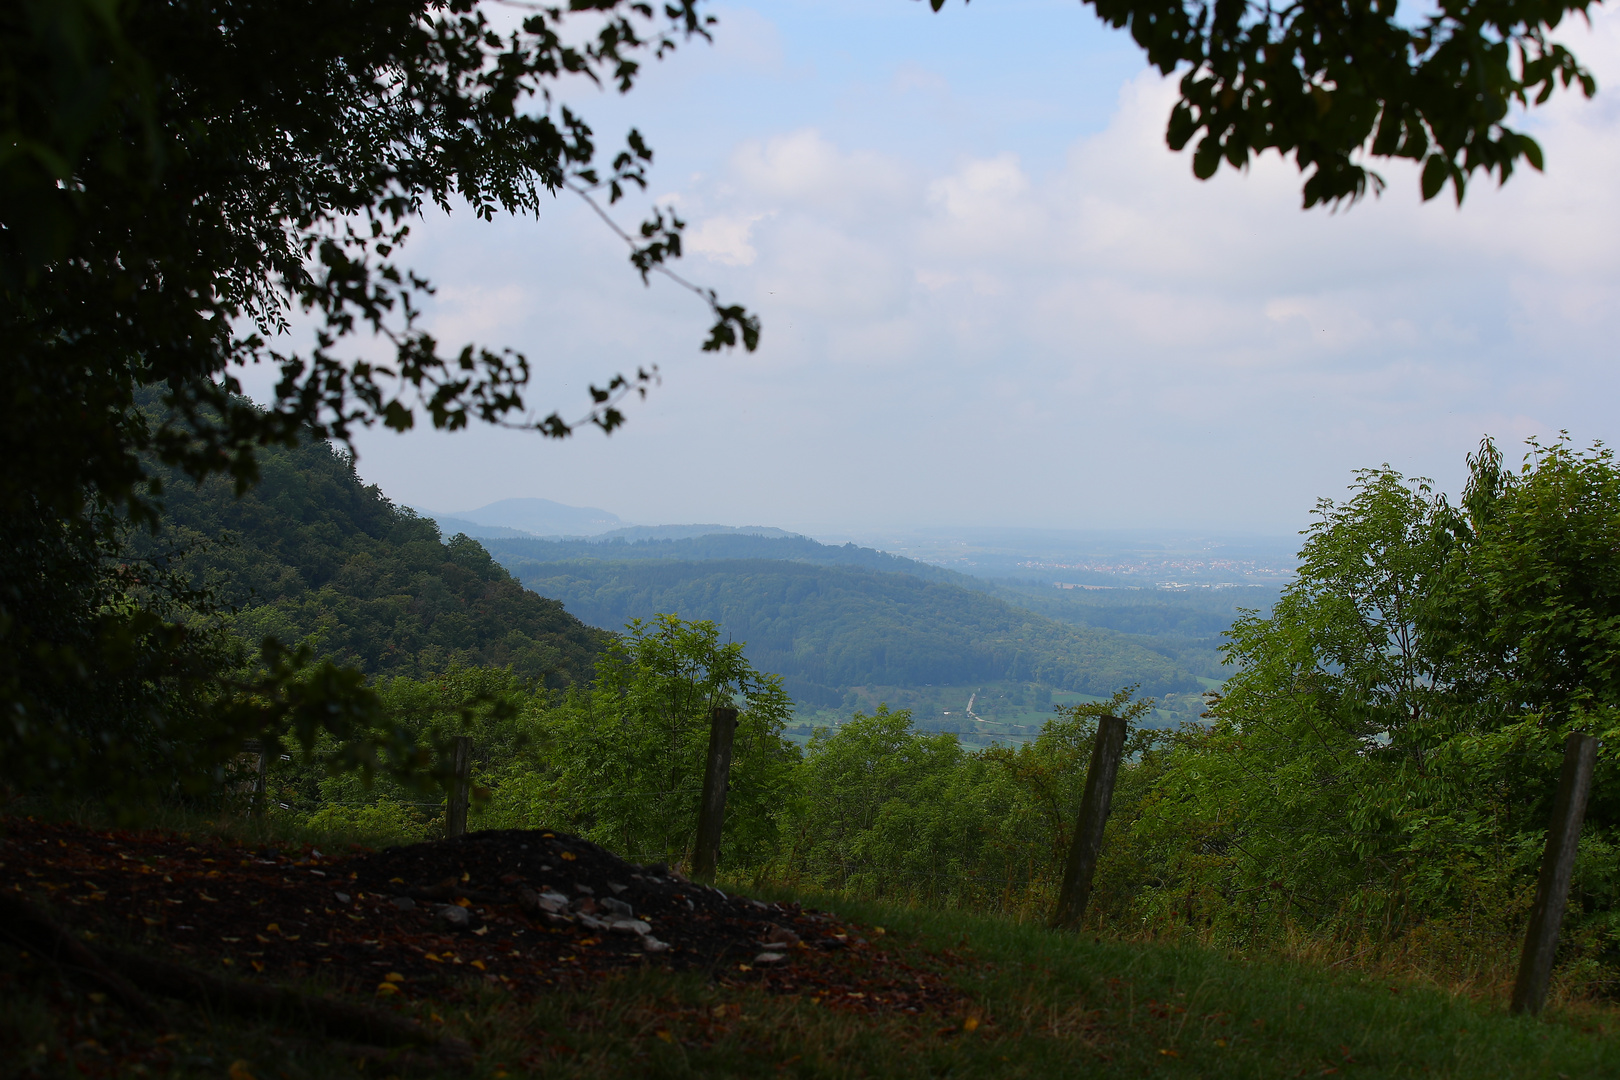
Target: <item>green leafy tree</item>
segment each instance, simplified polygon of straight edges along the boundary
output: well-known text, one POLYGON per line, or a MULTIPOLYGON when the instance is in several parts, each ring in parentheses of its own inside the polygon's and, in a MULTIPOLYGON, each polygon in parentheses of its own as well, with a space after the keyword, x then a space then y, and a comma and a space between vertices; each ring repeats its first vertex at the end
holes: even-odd
POLYGON ((711 710, 718 706, 739 708, 720 861, 721 869, 759 864, 772 850, 777 836, 777 813, 787 792, 798 750, 781 737, 792 710, 778 676, 759 673, 744 657, 741 643, 721 643, 717 626, 662 614, 648 623, 634 620, 598 660, 596 682, 588 692, 575 691, 547 720, 552 772, 538 792, 541 811, 558 815, 559 826, 571 828, 632 858, 683 861, 692 850, 711 727, 711 710))
POLYGON ((858 713, 835 731, 820 729, 813 735, 798 780, 801 801, 794 807, 786 865, 791 876, 827 888, 894 897, 945 898, 957 891, 963 877, 972 873, 972 859, 982 825, 971 801, 959 803, 967 760, 954 734, 924 734, 913 729, 909 710, 892 711, 882 705, 870 716, 858 713))
MULTIPOLYGON (((1476 958, 1499 952, 1529 906, 1565 736, 1575 730, 1613 737, 1617 732, 1610 635, 1619 609, 1620 470, 1601 446, 1582 453, 1562 441, 1548 448, 1532 443, 1522 470, 1509 471, 1490 442, 1470 460, 1470 482, 1459 506, 1387 468, 1363 472, 1345 503, 1323 502, 1301 554, 1300 573, 1267 618, 1241 619, 1229 636, 1228 655, 1238 669, 1213 707, 1213 726, 1182 733, 1138 837, 1161 879, 1137 901, 1147 914, 1199 922, 1240 938, 1285 932, 1290 925, 1383 941, 1435 927, 1464 927, 1476 958)), ((1581 949, 1600 951, 1612 939, 1620 893, 1611 870, 1618 788, 1611 750, 1602 751, 1582 844, 1572 921, 1581 949)))
MULTIPOLYGON (((1099 715, 1120 715, 1131 721, 1153 710, 1153 699, 1133 700, 1133 687, 1098 702, 1059 707, 1036 739, 1015 749, 999 745, 968 753, 954 734, 916 732, 909 712, 880 706, 871 716, 859 714, 835 730, 822 729, 813 736, 798 774, 798 796, 785 815, 788 823, 776 871, 788 880, 827 889, 943 906, 961 906, 1046 918, 1055 899, 1077 816, 1099 715)), ((1129 904, 1141 873, 1128 833, 1162 770, 1161 733, 1136 729, 1127 742, 1129 762, 1119 776, 1098 890, 1115 909, 1129 904)))
MULTIPOLYGON (((403 758, 407 756, 421 769, 444 771, 456 737, 470 738, 474 813, 479 815, 490 802, 491 790, 505 776, 531 774, 541 766, 546 746, 546 712, 552 696, 543 686, 508 669, 454 664, 427 679, 399 675, 377 682, 378 705, 403 758)), ((278 810, 305 825, 391 839, 427 839, 441 834, 445 815, 442 799, 428 798, 419 785, 389 774, 369 776, 342 767, 346 743, 323 732, 308 748, 294 737, 284 739, 285 760, 273 769, 270 788, 278 810)))
MULTIPOLYGON (((0 7, 0 393, 8 419, 0 433, 0 547, 39 558, 10 568, 28 587, 0 594, 0 767, 7 782, 35 788, 60 774, 35 767, 45 747, 79 740, 74 724, 100 723, 101 741, 118 740, 134 716, 68 716, 130 640, 169 684, 202 677, 194 693, 223 699, 213 714, 238 726, 198 737, 216 760, 281 714, 299 730, 353 731, 321 718, 377 713, 366 695, 319 701, 315 686, 340 696, 354 680, 271 645, 252 687, 229 688, 200 671, 180 620, 133 589, 119 599, 145 615, 119 628, 84 581, 116 584, 105 565, 121 519, 151 527, 161 514, 166 480, 154 463, 192 482, 227 474, 241 492, 257 480, 259 448, 349 437, 368 424, 405 431, 423 414, 439 429, 494 422, 562 438, 582 422, 610 431, 624 419, 616 403, 652 382, 653 372, 606 374, 582 419, 534 408, 529 360, 518 353, 471 344, 444 349, 416 320, 430 284, 399 261, 411 219, 426 207, 465 203, 478 217, 535 212, 562 189, 615 202, 643 182, 653 152, 634 129, 610 158, 583 117, 554 102, 553 89, 569 78, 631 90, 644 62, 710 31, 698 0, 655 6, 624 0, 583 0, 529 9, 517 28, 497 29, 475 0, 20 0, 0 7), (273 399, 261 408, 240 397, 239 367, 263 363, 280 372, 273 399), (385 363, 345 357, 345 341, 367 330, 393 346, 385 363), (312 348, 292 353, 270 343, 298 315, 316 324, 312 348), (134 408, 140 386, 160 387, 162 411, 134 408), (76 536, 73 574, 55 573, 68 550, 63 534, 76 536), (291 712, 252 708, 279 699, 291 712)), ((681 221, 656 209, 631 242, 631 262, 644 279, 680 254, 681 221)), ((699 290, 715 318, 704 349, 758 345, 754 317, 699 290)))
POLYGON ((1183 858, 1213 875, 1217 897, 1289 916, 1325 919, 1348 893, 1369 882, 1389 850, 1390 790, 1377 776, 1395 777, 1402 761, 1423 762, 1432 746, 1437 661, 1418 623, 1445 563, 1447 506, 1426 487, 1387 468, 1359 473, 1346 502, 1321 501, 1300 558, 1298 575, 1265 619, 1252 613, 1238 620, 1228 634, 1227 659, 1237 668, 1213 709, 1213 728, 1184 735, 1181 767, 1167 779, 1157 811, 1165 827, 1179 832, 1190 822, 1221 822, 1217 837, 1200 828, 1200 843, 1221 850, 1226 859, 1183 858))
MULTIPOLYGON (((1393 0, 1336 0, 1330 3, 1262 5, 1215 0, 1089 0, 1101 20, 1126 29, 1165 76, 1181 70, 1180 97, 1168 122, 1167 141, 1177 151, 1196 141, 1192 170, 1201 180, 1213 176, 1223 162, 1238 170, 1267 149, 1293 155, 1302 174, 1304 206, 1350 202, 1383 188, 1384 180, 1361 162, 1365 158, 1403 158, 1422 163, 1422 197, 1433 198, 1450 183, 1460 204, 1469 179, 1480 170, 1505 182, 1520 162, 1542 169, 1543 153, 1533 138, 1507 125, 1512 109, 1546 102, 1557 88, 1577 85, 1589 97, 1597 89, 1594 78, 1565 46, 1548 39, 1568 15, 1587 15, 1592 0, 1449 0, 1414 19, 1393 0)), ((946 0, 928 0, 936 12, 946 0)))

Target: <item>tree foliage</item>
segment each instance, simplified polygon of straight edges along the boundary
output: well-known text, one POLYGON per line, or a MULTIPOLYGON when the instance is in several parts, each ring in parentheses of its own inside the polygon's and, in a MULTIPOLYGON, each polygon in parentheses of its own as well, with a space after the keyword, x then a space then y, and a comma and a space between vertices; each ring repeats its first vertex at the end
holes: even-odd
MULTIPOLYGON (((1336 0, 1330 3, 1252 4, 1227 0, 1090 0, 1100 19, 1127 30, 1165 76, 1181 70, 1180 97, 1167 124, 1167 142, 1176 151, 1194 142, 1193 174, 1206 180, 1224 164, 1241 169, 1267 149, 1293 155, 1302 174, 1304 206, 1353 202, 1385 185, 1362 161, 1366 158, 1405 158, 1421 164, 1421 194, 1430 200, 1450 184, 1460 204, 1471 176, 1480 171, 1506 181, 1521 161, 1541 170, 1544 156, 1535 139, 1507 125, 1512 110, 1546 102, 1557 89, 1577 85, 1587 97, 1596 91, 1595 79, 1566 47, 1549 37, 1569 15, 1587 15, 1592 0, 1448 0, 1414 18, 1394 0, 1336 0)), ((946 0, 928 0, 936 12, 946 0)))
POLYGON ((661 615, 648 622, 632 621, 601 657, 597 679, 590 692, 575 692, 552 717, 551 736, 558 750, 549 787, 557 821, 642 861, 681 861, 692 851, 711 726, 710 711, 717 706, 738 707, 721 861, 722 867, 755 865, 775 846, 777 815, 798 752, 781 737, 792 708, 778 676, 759 673, 744 657, 741 643, 722 643, 714 623, 661 615))
MULTIPOLYGON (((1618 727, 1610 634, 1620 610, 1615 539, 1620 523, 1620 471, 1603 447, 1582 452, 1562 440, 1548 447, 1532 443, 1522 470, 1511 471, 1489 441, 1471 461, 1470 482, 1459 506, 1386 468, 1362 474, 1349 501, 1323 504, 1302 555, 1301 574, 1267 619, 1252 617, 1233 628, 1229 655, 1239 669, 1212 710, 1214 726, 1184 736, 1143 836, 1176 856, 1175 876, 1200 916, 1240 930, 1297 921, 1355 934, 1390 935, 1449 920, 1484 939, 1515 933, 1531 898, 1566 734, 1576 730, 1613 739, 1618 727)), ((1611 871, 1620 789, 1611 749, 1602 750, 1580 849, 1572 921, 1589 956, 1609 947, 1620 911, 1620 884, 1611 871)))
MULTIPOLYGON (((45 745, 77 745, 71 702, 97 694, 97 679, 140 654, 147 681, 224 701, 235 693, 188 643, 188 619, 112 569, 123 522, 155 527, 173 484, 229 476, 239 494, 259 479, 262 448, 350 438, 363 425, 408 430, 421 415, 443 430, 493 422, 562 438, 581 422, 610 430, 623 420, 617 402, 651 382, 652 372, 605 374, 580 422, 535 408, 528 357, 476 344, 441 346, 417 321, 429 284, 400 260, 412 219, 428 208, 535 214, 564 188, 616 202, 643 182, 653 152, 636 130, 609 156, 584 118, 553 99, 568 78, 630 90, 643 63, 710 31, 698 0, 655 6, 624 0, 585 0, 529 8, 515 27, 497 27, 474 0, 21 0, 0 7, 0 393, 8 420, 0 434, 0 514, 15 552, 39 557, 12 567, 20 586, 0 596, 0 699, 8 756, 22 776, 45 745), (240 370, 256 363, 278 372, 273 399, 261 408, 241 397, 240 370), (392 352, 384 361, 345 355, 354 335, 370 333, 392 352), (309 349, 289 348, 280 335, 298 321, 315 326, 309 349), (163 408, 136 408, 141 387, 157 388, 163 408), (112 628, 112 609, 133 612, 123 628, 112 628)), ((196 735, 218 767, 241 737, 266 728, 279 713, 249 707, 285 696, 306 670, 336 698, 310 698, 291 721, 298 730, 350 731, 335 718, 374 707, 348 692, 359 680, 273 647, 256 674, 260 691, 210 712, 236 726, 196 735)), ((644 279, 681 253, 681 221, 656 208, 632 242, 631 263, 644 279)), ((756 320, 704 293, 715 319, 704 349, 758 345, 756 320)), ((134 705, 116 724, 105 707, 85 715, 107 738, 153 718, 134 705)))
MULTIPOLYGON (((691 855, 714 706, 739 708, 721 854, 722 869, 758 867, 776 850, 783 805, 792 792, 798 751, 781 737, 791 708, 777 678, 754 670, 735 643, 722 644, 714 624, 662 616, 648 623, 633 623, 606 649, 593 682, 560 698, 503 670, 459 666, 428 679, 398 676, 383 682, 378 693, 384 712, 423 759, 441 760, 452 736, 471 737, 473 774, 480 803, 473 816, 474 827, 544 827, 568 829, 640 860, 680 863, 691 855)), ((416 836, 430 832, 441 809, 417 807, 413 789, 385 777, 372 784, 322 768, 318 754, 283 766, 278 798, 307 824, 359 828, 396 821, 416 836)), ((321 748, 331 754, 338 745, 328 738, 321 748)))
MULTIPOLYGON (((0 172, 0 312, 7 352, 5 392, 16 420, 5 431, 7 509, 34 498, 63 513, 93 495, 146 512, 160 491, 149 487, 141 455, 148 452, 194 479, 226 471, 244 488, 255 478, 254 447, 315 436, 346 440, 360 424, 407 430, 421 411, 440 429, 506 421, 561 436, 572 426, 557 414, 537 420, 525 396, 532 371, 524 355, 468 345, 449 355, 415 321, 428 283, 397 261, 412 219, 426 207, 466 203, 479 216, 540 212, 544 198, 568 186, 606 190, 613 201, 644 181, 651 150, 635 130, 604 169, 593 132, 581 116, 552 102, 552 87, 569 75, 630 90, 642 62, 708 30, 696 0, 654 9, 618 0, 579 0, 568 8, 537 7, 511 32, 497 31, 474 0, 368 0, 345 4, 273 0, 23 0, 0 16, 4 172, 0 172), (267 410, 240 400, 236 369, 251 362, 275 365, 282 379, 267 410), (395 356, 382 364, 340 356, 343 339, 364 328, 391 341, 395 356), (127 412, 137 384, 160 384, 173 417, 154 423, 127 412), (310 353, 284 352, 271 341, 300 312, 319 327, 310 353), (578 45, 567 42, 580 15, 595 29, 578 45)), ((680 253, 680 223, 657 213, 634 257, 643 273, 680 253)), ((709 346, 754 341, 758 329, 740 309, 719 307, 709 346)), ((646 377, 617 375, 596 390, 592 421, 609 429, 621 420, 612 396, 646 377)))
MULTIPOLYGON (((809 744, 784 826, 784 840, 771 870, 780 877, 821 888, 944 906, 966 906, 1046 919, 1056 898, 1078 814, 1099 714, 1136 719, 1153 708, 1153 699, 1134 700, 1132 687, 1099 702, 1059 708, 1036 739, 1014 748, 999 745, 969 753, 952 734, 929 734, 913 729, 909 713, 880 707, 870 716, 858 714, 835 730, 820 730, 809 744)), ((1120 774, 1102 889, 1118 893, 1131 859, 1120 839, 1158 773, 1162 732, 1133 730, 1126 748, 1133 764, 1120 774)))
POLYGON ((166 544, 190 550, 178 567, 197 588, 208 587, 224 609, 223 628, 252 644, 270 636, 289 644, 307 644, 318 654, 374 677, 404 674, 426 679, 455 666, 510 668, 516 676, 558 688, 590 682, 595 656, 611 635, 583 624, 555 602, 520 586, 476 541, 459 535, 443 541, 435 524, 396 504, 355 476, 352 456, 315 441, 292 448, 271 447, 259 452, 260 481, 239 497, 225 478, 170 487, 162 532, 150 540, 137 533, 130 547, 139 552, 166 544))
MULTIPOLYGON (((598 626, 611 626, 666 610, 716 622, 747 645, 748 657, 761 668, 780 673, 798 701, 839 705, 851 687, 945 685, 1010 679, 1103 694, 1127 683, 1142 683, 1155 693, 1198 688, 1195 679, 1176 662, 1120 634, 1106 630, 1068 626, 957 584, 862 567, 759 559, 596 561, 541 563, 504 556, 507 567, 530 588, 561 600, 570 610, 598 626)), ((600 545, 602 555, 610 559, 618 545, 600 545)), ((496 553, 512 550, 499 541, 490 542, 496 553)))

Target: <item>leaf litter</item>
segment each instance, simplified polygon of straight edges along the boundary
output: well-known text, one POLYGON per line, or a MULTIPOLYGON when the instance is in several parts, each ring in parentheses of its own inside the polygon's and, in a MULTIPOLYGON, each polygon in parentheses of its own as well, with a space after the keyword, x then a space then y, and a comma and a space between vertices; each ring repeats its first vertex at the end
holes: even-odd
POLYGON ((12 817, 0 837, 0 874, 17 893, 49 904, 63 921, 92 941, 99 935, 128 940, 159 956, 225 977, 284 983, 312 978, 383 1007, 463 1001, 488 988, 520 1000, 560 990, 582 989, 616 974, 652 968, 701 972, 722 987, 798 996, 833 1009, 857 1013, 962 1015, 968 1000, 945 973, 959 958, 905 954, 875 932, 792 902, 769 904, 689 881, 666 866, 631 864, 589 841, 553 830, 499 830, 378 851, 359 849, 333 854, 147 831, 109 831, 12 817))

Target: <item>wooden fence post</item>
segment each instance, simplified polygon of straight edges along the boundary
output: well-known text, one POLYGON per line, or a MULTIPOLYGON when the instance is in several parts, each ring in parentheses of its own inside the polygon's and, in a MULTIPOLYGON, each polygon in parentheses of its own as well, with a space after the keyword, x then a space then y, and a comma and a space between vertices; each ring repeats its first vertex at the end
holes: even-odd
POLYGON ((711 710, 711 729, 692 867, 692 877, 701 880, 712 880, 717 867, 738 709, 726 707, 716 707, 711 710))
POLYGON ((267 779, 268 754, 265 740, 250 739, 244 741, 242 747, 243 753, 256 755, 256 770, 251 794, 249 812, 250 816, 262 816, 265 812, 267 779))
POLYGON ((1543 857, 1536 898, 1532 907, 1511 1004, 1511 1012, 1537 1014, 1544 1004, 1559 935, 1561 921, 1567 901, 1580 832, 1600 741, 1593 737, 1572 732, 1567 738, 1560 779, 1543 857))
POLYGON ((1087 905, 1126 736, 1127 722, 1121 718, 1101 715, 1098 719, 1098 727, 1080 810, 1052 925, 1060 929, 1077 929, 1080 925, 1087 905))
POLYGON ((470 775, 471 737, 458 736, 453 739, 453 779, 447 809, 445 836, 452 838, 464 835, 466 831, 470 790, 470 775))

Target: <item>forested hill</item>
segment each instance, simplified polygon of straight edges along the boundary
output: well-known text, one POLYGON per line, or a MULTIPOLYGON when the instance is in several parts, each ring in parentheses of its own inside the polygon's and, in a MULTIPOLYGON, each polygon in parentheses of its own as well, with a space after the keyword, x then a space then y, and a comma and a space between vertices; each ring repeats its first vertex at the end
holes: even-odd
MULTIPOLYGON (((527 587, 560 600, 586 621, 602 627, 619 627, 631 618, 666 612, 715 621, 731 639, 746 642, 749 657, 758 668, 782 674, 790 694, 809 705, 838 705, 850 687, 955 684, 1006 679, 1045 683, 1058 688, 1103 694, 1137 681, 1148 694, 1197 688, 1197 681, 1180 665, 1111 631, 1064 625, 982 593, 906 573, 778 559, 610 558, 544 562, 514 552, 531 541, 490 541, 497 556, 527 587)), ((606 553, 613 545, 585 545, 606 553)))
POLYGON ((436 524, 390 502, 376 486, 364 486, 345 457, 319 442, 292 449, 270 448, 258 451, 262 479, 240 499, 226 479, 212 479, 201 487, 170 476, 166 485, 168 539, 201 546, 184 564, 198 582, 214 585, 223 600, 242 608, 233 618, 234 628, 251 642, 272 633, 285 642, 312 641, 320 653, 373 674, 432 675, 455 661, 512 667, 518 674, 559 686, 589 678, 596 655, 609 635, 579 621, 558 602, 526 590, 475 541, 461 535, 443 542, 436 524))

